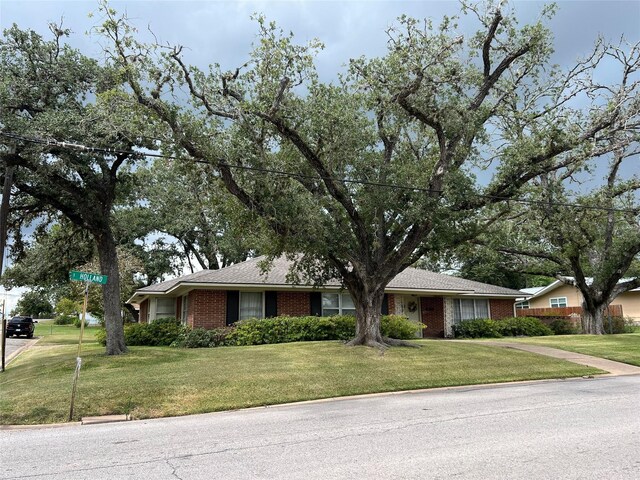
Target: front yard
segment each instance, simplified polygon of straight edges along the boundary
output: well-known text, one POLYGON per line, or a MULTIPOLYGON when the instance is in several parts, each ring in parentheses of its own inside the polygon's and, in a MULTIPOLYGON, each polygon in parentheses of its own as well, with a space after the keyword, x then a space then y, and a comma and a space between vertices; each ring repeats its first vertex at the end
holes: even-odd
MULTIPOLYGON (((94 329, 87 329, 82 357, 83 361, 76 403, 77 417, 97 415, 130 413, 135 419, 190 414, 356 394, 537 379, 573 377, 601 373, 594 369, 528 353, 473 344, 420 339, 421 349, 391 348, 382 356, 375 350, 363 347, 348 347, 334 341, 204 349, 179 349, 167 347, 131 347, 128 354, 117 357, 104 356, 104 349, 93 340, 94 329)), ((78 329, 71 327, 53 327, 39 325, 37 335, 45 335, 37 345, 14 360, 0 377, 0 424, 27 424, 67 421, 75 360, 78 329)))
POLYGON ((597 335, 575 335, 557 336, 508 339, 508 341, 513 341, 533 344, 562 349, 578 353, 586 354, 634 365, 640 366, 640 332, 636 331, 635 333, 595 336, 597 335))

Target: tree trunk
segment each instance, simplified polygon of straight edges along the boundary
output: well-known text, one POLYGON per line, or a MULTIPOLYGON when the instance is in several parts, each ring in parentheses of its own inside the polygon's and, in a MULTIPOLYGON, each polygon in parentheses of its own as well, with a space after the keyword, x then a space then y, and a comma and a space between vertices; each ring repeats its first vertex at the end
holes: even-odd
POLYGON ((124 337, 124 332, 120 301, 120 285, 118 263, 116 244, 111 231, 108 230, 96 236, 101 270, 101 274, 109 276, 106 284, 102 286, 103 290, 104 314, 106 333, 106 355, 118 355, 127 352, 124 337))
POLYGON ((362 288, 363 291, 350 291, 356 308, 356 336, 347 344, 352 345, 363 345, 383 349, 388 346, 380 331, 381 312, 384 295, 384 289, 378 289, 370 290, 362 288))
POLYGON ((604 334, 603 322, 604 314, 607 309, 608 304, 590 305, 583 301, 583 308, 582 321, 583 333, 600 335, 604 334))

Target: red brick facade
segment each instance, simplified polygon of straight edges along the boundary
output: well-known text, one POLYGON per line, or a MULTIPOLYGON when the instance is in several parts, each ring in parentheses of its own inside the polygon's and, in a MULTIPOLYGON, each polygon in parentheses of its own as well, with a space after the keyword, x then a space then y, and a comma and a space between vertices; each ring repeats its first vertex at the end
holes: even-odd
POLYGON ((445 323, 444 300, 442 297, 421 297, 420 301, 421 307, 421 322, 427 326, 423 331, 423 337, 445 337, 445 323))
POLYGON ((390 314, 395 314, 396 310, 395 299, 395 295, 393 294, 387 294, 387 298, 388 312, 390 314))
POLYGON ((307 316, 311 314, 310 299, 310 292, 305 292, 279 291, 277 294, 277 315, 298 316, 307 316))
POLYGON ((514 316, 514 299, 491 299, 489 302, 490 317, 493 319, 500 319, 514 316))
POLYGON ((208 329, 219 328, 226 326, 226 291, 214 290, 193 290, 188 294, 187 307, 188 311, 187 316, 187 325, 194 328, 204 328, 208 329))

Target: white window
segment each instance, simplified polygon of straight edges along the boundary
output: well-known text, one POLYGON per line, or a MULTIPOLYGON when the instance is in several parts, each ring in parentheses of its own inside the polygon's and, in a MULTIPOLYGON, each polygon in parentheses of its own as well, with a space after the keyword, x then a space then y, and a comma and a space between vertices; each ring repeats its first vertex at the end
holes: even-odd
POLYGON ((159 318, 176 318, 176 299, 174 298, 160 297, 162 298, 154 298, 150 306, 149 316, 149 320, 152 321, 156 320, 159 318))
POLYGON ((338 294, 340 293, 322 293, 322 316, 343 315, 351 315, 355 316, 356 314, 355 306, 351 297, 348 293, 338 294))
POLYGON ((181 322, 186 325, 187 324, 188 314, 188 297, 189 296, 186 295, 182 296, 182 300, 181 309, 182 309, 181 316, 181 322))
POLYGON ((550 298, 550 307, 553 308, 558 308, 567 307, 567 298, 565 297, 558 297, 554 298, 550 298))
POLYGON ((530 306, 529 301, 521 301, 523 302, 518 302, 515 304, 515 308, 518 309, 526 309, 530 308, 530 306))
POLYGON ((242 320, 250 318, 264 318, 263 309, 263 292, 240 292, 239 307, 239 319, 242 320))
POLYGON ((480 318, 488 318, 490 317, 488 300, 484 299, 454 299, 454 323, 457 323, 463 320, 468 320, 480 318))

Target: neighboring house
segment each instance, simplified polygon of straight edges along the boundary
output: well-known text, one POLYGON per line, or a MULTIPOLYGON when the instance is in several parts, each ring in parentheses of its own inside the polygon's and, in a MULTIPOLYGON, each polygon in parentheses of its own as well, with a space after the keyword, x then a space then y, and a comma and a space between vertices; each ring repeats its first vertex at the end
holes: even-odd
MULTIPOLYGON (((294 284, 286 280, 291 262, 283 258, 276 259, 268 273, 263 275, 258 264, 264 257, 260 257, 217 270, 205 270, 137 290, 128 302, 139 306, 141 322, 151 322, 158 318, 174 316, 190 327, 217 328, 248 318, 267 318, 281 315, 298 316, 329 316, 337 314, 355 314, 355 308, 349 293, 342 289, 338 281, 331 281, 320 287, 294 284)), ((435 337, 451 336, 453 324, 465 319, 478 318, 501 318, 514 316, 514 301, 523 294, 518 291, 413 268, 408 268, 391 281, 386 289, 382 314, 401 314, 416 322, 425 323, 424 336, 435 337)))
MULTIPOLYGON (((577 287, 564 284, 559 280, 556 281, 545 287, 538 287, 530 289, 523 289, 522 292, 531 295, 528 299, 516 302, 516 309, 579 307, 582 307, 583 296, 577 287)), ((620 305, 624 316, 632 318, 636 322, 640 322, 640 288, 620 294, 616 297, 611 305, 620 305)))

